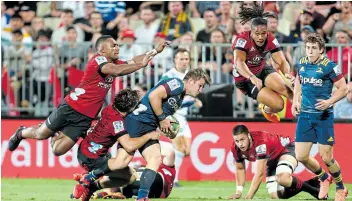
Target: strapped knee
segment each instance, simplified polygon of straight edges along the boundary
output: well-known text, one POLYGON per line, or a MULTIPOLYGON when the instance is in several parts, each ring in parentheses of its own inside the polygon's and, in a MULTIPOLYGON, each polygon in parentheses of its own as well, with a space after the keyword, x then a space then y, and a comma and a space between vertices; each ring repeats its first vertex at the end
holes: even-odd
POLYGON ((293 164, 291 162, 283 160, 284 161, 279 161, 279 162, 276 169, 276 175, 280 174, 281 173, 287 173, 292 174, 294 172, 295 168, 293 164))
POLYGON ((280 191, 284 189, 284 187, 278 184, 276 180, 276 177, 274 176, 269 176, 271 177, 267 177, 266 180, 266 187, 268 190, 268 192, 269 194, 274 193, 280 191))

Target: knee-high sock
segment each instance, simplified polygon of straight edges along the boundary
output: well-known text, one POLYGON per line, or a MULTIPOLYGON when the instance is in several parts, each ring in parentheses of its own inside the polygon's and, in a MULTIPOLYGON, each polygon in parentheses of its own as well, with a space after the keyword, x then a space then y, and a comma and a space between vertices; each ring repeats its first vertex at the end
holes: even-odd
POLYGON ((181 164, 182 166, 183 157, 185 156, 184 153, 181 152, 177 150, 175 150, 175 169, 176 171, 175 180, 173 181, 178 182, 179 175, 181 164))
POLYGON ((330 162, 326 163, 327 166, 330 174, 331 174, 335 181, 336 185, 336 189, 344 189, 344 185, 342 179, 341 171, 339 165, 336 160, 332 159, 330 162))
POLYGON ((150 189, 150 188, 154 181, 157 173, 153 170, 149 169, 145 169, 142 174, 140 180, 140 187, 138 191, 138 196, 137 200, 148 196, 150 189))

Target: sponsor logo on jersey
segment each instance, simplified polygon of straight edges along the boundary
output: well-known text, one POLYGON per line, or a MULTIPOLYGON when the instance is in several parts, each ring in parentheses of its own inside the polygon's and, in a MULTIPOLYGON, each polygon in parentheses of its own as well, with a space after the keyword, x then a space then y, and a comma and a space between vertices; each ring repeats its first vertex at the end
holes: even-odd
POLYGON ((266 145, 267 144, 263 144, 258 146, 255 148, 257 154, 259 155, 266 154, 266 148, 267 150, 266 145))
POLYGON ((238 39, 236 43, 236 47, 244 48, 247 42, 245 39, 240 39, 242 38, 238 39))
POLYGON ((103 149, 103 146, 94 142, 90 142, 90 147, 87 149, 92 153, 97 153, 97 151, 101 149, 102 147, 103 149))
POLYGON ((174 79, 167 82, 168 87, 169 85, 170 91, 172 91, 180 87, 181 86, 178 80, 174 79))
POLYGON ((247 62, 253 65, 257 65, 260 64, 263 57, 256 55, 256 56, 252 58, 253 59, 247 62))
POLYGON ((116 134, 124 130, 125 130, 124 127, 124 125, 122 121, 114 121, 113 124, 115 134, 116 134))
POLYGON ((99 65, 103 63, 104 63, 108 62, 106 58, 106 57, 103 56, 99 56, 95 58, 95 60, 97 63, 99 65))
POLYGON ((305 71, 304 66, 301 66, 299 70, 301 72, 305 71))
POLYGON ((323 80, 321 79, 317 79, 313 77, 304 77, 300 75, 300 80, 302 84, 306 84, 308 83, 313 85, 314 86, 322 86, 323 84, 323 80))
POLYGON ((336 75, 340 75, 341 73, 341 71, 339 65, 336 65, 333 69, 336 75))

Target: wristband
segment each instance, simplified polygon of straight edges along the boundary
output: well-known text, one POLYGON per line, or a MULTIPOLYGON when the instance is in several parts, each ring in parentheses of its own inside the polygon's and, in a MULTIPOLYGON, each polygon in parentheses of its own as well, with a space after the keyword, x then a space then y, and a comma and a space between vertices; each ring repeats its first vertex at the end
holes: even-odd
POLYGON ((167 114, 163 113, 162 114, 157 116, 157 117, 159 121, 164 121, 162 120, 166 119, 166 115, 167 114))
POLYGON ((243 186, 237 186, 236 188, 236 192, 238 192, 242 193, 244 188, 243 186))
POLYGON ((249 76, 248 79, 249 79, 253 76, 255 75, 253 74, 249 76))

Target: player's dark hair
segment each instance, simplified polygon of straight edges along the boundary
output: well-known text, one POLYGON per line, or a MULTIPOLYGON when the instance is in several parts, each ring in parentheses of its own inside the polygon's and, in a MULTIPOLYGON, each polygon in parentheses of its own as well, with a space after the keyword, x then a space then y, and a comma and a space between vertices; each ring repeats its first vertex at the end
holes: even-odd
POLYGON ((249 132, 248 128, 244 125, 238 125, 234 127, 233 130, 233 136, 235 136, 241 134, 248 134, 249 132))
POLYGON ((137 105, 139 101, 139 97, 138 92, 137 90, 133 90, 129 88, 127 88, 122 90, 115 96, 115 97, 113 105, 118 111, 123 112, 129 112, 134 109, 137 105))
POLYGON ((316 33, 310 33, 304 41, 305 45, 308 43, 314 43, 312 44, 316 43, 318 44, 320 49, 325 49, 325 41, 321 36, 320 34, 316 33))
POLYGON ((239 12, 239 16, 241 20, 241 24, 243 25, 247 22, 253 19, 252 24, 251 23, 252 28, 257 26, 259 25, 263 25, 267 26, 267 20, 263 18, 269 17, 268 16, 271 14, 267 12, 264 12, 264 8, 263 3, 260 5, 259 6, 257 2, 254 2, 254 4, 253 8, 246 7, 242 4, 240 8, 241 9, 239 12))
POLYGON ((199 80, 203 78, 205 80, 205 84, 210 85, 211 83, 211 79, 207 73, 201 69, 199 68, 195 69, 193 69, 188 72, 185 76, 183 80, 185 80, 185 81, 190 79, 191 77, 194 80, 199 80))
POLYGON ((95 50, 98 51, 99 46, 107 40, 107 39, 112 38, 114 38, 110 35, 104 35, 100 36, 97 40, 95 44, 95 50))
POLYGON ((180 53, 182 53, 187 52, 190 56, 190 52, 186 49, 182 48, 179 48, 175 51, 174 55, 174 59, 175 59, 177 54, 180 53))

